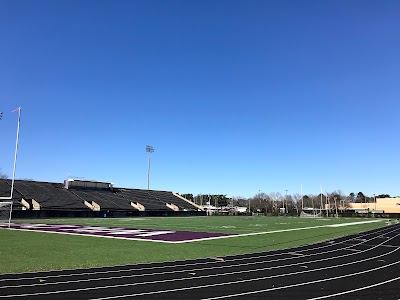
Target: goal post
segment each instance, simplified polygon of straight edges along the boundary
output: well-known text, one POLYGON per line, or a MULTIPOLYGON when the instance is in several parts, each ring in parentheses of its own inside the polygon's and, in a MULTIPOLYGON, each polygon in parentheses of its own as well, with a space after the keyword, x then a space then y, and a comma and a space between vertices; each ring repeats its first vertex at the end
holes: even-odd
POLYGON ((10 228, 12 214, 12 210, 13 202, 11 201, 4 201, 0 202, 0 223, 6 224, 7 227, 10 228))

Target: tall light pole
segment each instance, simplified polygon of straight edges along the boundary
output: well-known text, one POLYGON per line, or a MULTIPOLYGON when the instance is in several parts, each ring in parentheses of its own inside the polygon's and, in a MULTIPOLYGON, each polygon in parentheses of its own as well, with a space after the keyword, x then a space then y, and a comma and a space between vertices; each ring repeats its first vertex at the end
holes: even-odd
POLYGON ((150 154, 154 152, 154 148, 152 146, 146 145, 146 151, 148 154, 148 183, 147 187, 149 191, 150 185, 150 154))

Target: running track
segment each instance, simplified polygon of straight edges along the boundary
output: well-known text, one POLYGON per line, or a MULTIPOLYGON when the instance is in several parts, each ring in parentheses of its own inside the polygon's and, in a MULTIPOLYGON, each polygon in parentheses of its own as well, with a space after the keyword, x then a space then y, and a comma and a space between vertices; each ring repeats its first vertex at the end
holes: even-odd
POLYGON ((224 257, 172 262, 86 269, 0 275, 0 299, 133 299, 292 299, 400 299, 400 223, 371 231, 310 245, 282 250, 224 257))

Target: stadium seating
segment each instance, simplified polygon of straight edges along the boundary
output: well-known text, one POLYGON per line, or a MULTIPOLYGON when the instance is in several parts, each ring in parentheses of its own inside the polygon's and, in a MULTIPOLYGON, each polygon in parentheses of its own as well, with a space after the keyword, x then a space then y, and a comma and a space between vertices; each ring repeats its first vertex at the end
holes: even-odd
MULTIPOLYGON (((85 188, 77 187, 68 189, 61 183, 40 182, 34 181, 16 180, 14 186, 14 193, 13 200, 15 209, 40 210, 55 210, 82 211, 93 210, 129 212, 141 210, 150 211, 196 211, 199 209, 194 205, 171 192, 165 191, 144 190, 124 188, 85 188), (135 204, 135 207, 130 204, 135 204)), ((6 197, 10 195, 11 185, 11 180, 0 180, 0 196, 6 197)))
POLYGON ((77 209, 81 210, 84 209, 88 209, 79 198, 74 195, 67 190, 63 189, 63 185, 55 183, 39 182, 30 181, 16 180, 14 185, 14 189, 21 195, 23 199, 32 201, 30 200, 34 199, 40 205, 41 209, 77 209))
MULTIPOLYGON (((11 181, 4 180, 0 180, 0 197, 10 197, 11 191, 11 181)), ((23 209, 24 206, 21 203, 22 196, 19 192, 14 189, 13 196, 11 200, 7 200, 8 201, 12 201, 13 203, 13 209, 23 209)), ((6 201, 5 200, 1 200, 4 201, 6 201)))
POLYGON ((160 199, 158 199, 153 196, 146 190, 130 189, 119 188, 114 190, 123 197, 130 201, 130 202, 139 203, 145 207, 145 210, 169 210, 171 209, 166 206, 166 201, 164 201, 160 199))
POLYGON ((177 206, 181 210, 197 210, 195 206, 184 200, 176 196, 171 192, 163 191, 149 191, 149 194, 156 198, 161 200, 167 203, 171 203, 177 206))
POLYGON ((133 210, 134 208, 130 205, 129 201, 125 199, 117 194, 108 190, 103 190, 81 189, 74 189, 70 191, 75 194, 80 198, 85 201, 91 203, 95 202, 99 205, 101 209, 106 210, 133 210))

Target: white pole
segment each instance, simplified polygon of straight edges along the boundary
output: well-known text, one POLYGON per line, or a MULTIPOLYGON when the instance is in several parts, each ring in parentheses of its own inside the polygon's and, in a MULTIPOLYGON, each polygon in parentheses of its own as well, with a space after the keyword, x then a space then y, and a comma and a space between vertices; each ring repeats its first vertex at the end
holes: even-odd
POLYGON ((304 205, 303 194, 302 183, 301 185, 301 192, 302 206, 302 211, 304 209, 304 205))
POLYGON ((334 197, 335 203, 336 218, 337 217, 338 217, 337 201, 337 197, 334 197))
POLYGON ((16 168, 17 157, 18 147, 19 137, 20 125, 21 107, 19 107, 18 110, 18 122, 17 129, 16 142, 14 158, 13 175, 11 190, 11 198, 12 200, 13 193, 15 176, 16 168))
POLYGON ((285 215, 287 210, 288 211, 287 205, 288 207, 287 193, 288 190, 285 190, 285 196, 284 203, 286 199, 286 207, 284 204, 285 211, 285 215))
POLYGON ((322 194, 322 187, 320 184, 320 212, 322 217, 322 209, 323 205, 322 194))
POLYGON ((8 227, 10 228, 12 214, 13 204, 12 200, 10 204, 11 205, 10 210, 9 218, 8 227))
POLYGON ((328 218, 329 215, 330 203, 327 192, 326 191, 325 189, 326 202, 325 207, 326 205, 326 214, 328 218))
POLYGON ((13 196, 14 183, 15 179, 16 167, 17 157, 18 147, 19 137, 20 125, 21 107, 18 107, 18 108, 12 111, 13 112, 14 112, 18 110, 18 121, 17 125, 16 142, 14 158, 13 170, 12 181, 10 196, 8 197, 1 197, 0 199, 3 200, 11 200, 13 196))

